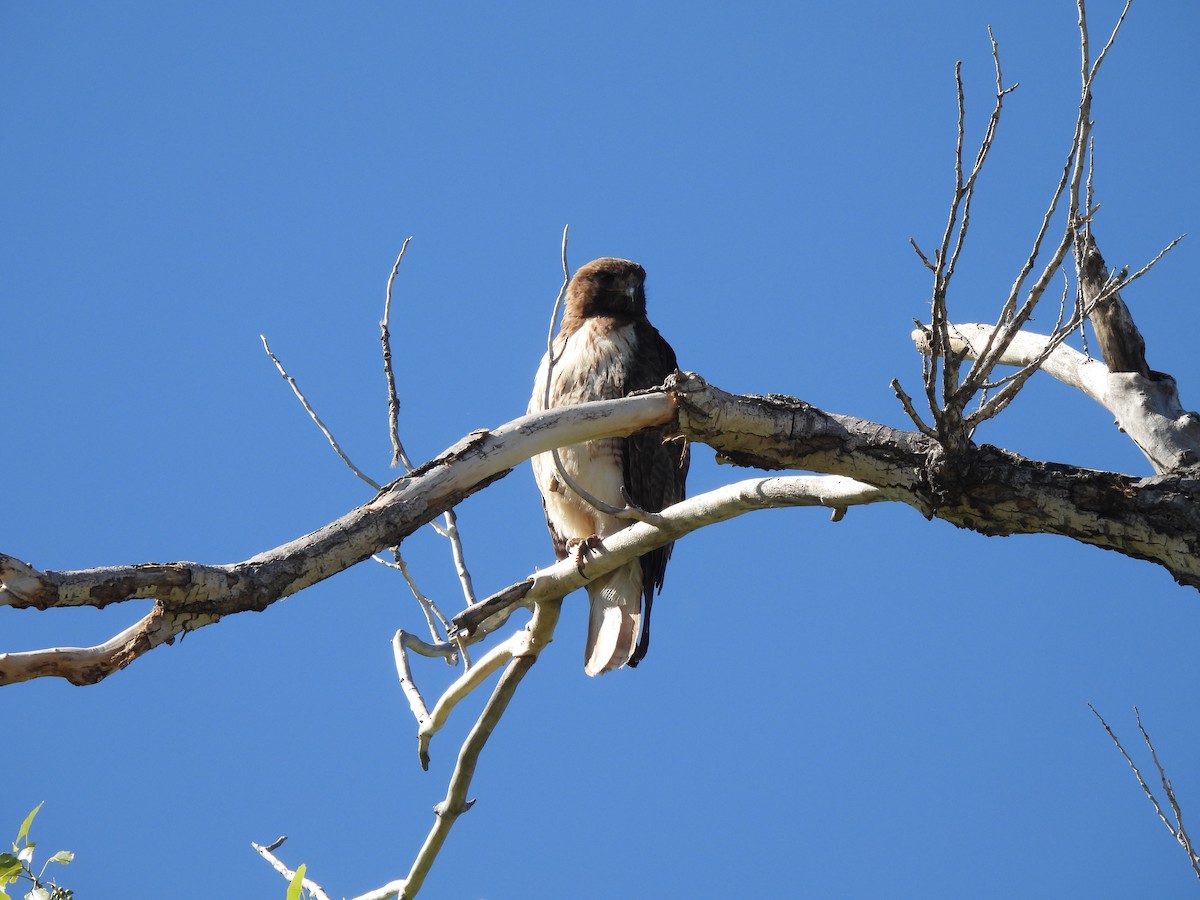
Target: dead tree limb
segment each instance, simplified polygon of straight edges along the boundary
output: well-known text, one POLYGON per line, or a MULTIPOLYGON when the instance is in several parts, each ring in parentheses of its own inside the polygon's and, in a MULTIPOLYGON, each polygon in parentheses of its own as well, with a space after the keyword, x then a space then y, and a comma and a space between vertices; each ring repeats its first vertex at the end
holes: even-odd
POLYGON ((854 417, 828 413, 792 397, 733 396, 707 384, 697 375, 682 373, 669 382, 670 393, 606 401, 519 418, 495 430, 475 432, 432 461, 384 488, 376 498, 315 532, 240 563, 219 566, 187 562, 123 566, 70 572, 40 571, 12 557, 0 555, 0 605, 23 607, 104 606, 129 599, 154 598, 160 605, 134 629, 97 648, 58 648, 0 655, 0 685, 43 676, 59 676, 78 684, 94 683, 176 636, 237 612, 256 611, 397 544, 415 530, 533 454, 581 440, 624 434, 673 419, 678 401, 680 430, 691 440, 709 444, 728 462, 774 470, 797 469, 846 476, 880 491, 883 498, 916 506, 922 513, 985 534, 1053 533, 1161 565, 1180 583, 1200 587, 1200 481, 1185 472, 1146 479, 1032 460, 984 444, 953 467, 945 467, 942 448, 931 438, 854 417))
POLYGON ((102 607, 131 599, 156 599, 155 611, 105 644, 90 648, 61 648, 0 654, 0 685, 46 676, 62 677, 76 684, 92 684, 128 665, 133 659, 183 633, 213 623, 232 613, 262 610, 281 599, 340 572, 386 548, 400 544, 409 534, 508 472, 531 455, 558 446, 606 436, 622 436, 675 418, 675 400, 667 394, 657 394, 597 403, 522 417, 494 430, 476 431, 412 473, 384 487, 374 499, 310 534, 239 563, 218 565, 184 562, 120 566, 76 571, 41 571, 13 557, 0 553, 0 606, 43 609, 74 606, 102 607))
POLYGON ((687 438, 709 444, 730 462, 770 469, 802 469, 845 475, 884 490, 890 496, 907 496, 927 515, 988 535, 1031 533, 1056 534, 1161 565, 1180 583, 1200 588, 1200 480, 1186 473, 1144 478, 1028 459, 984 444, 965 456, 960 465, 948 467, 936 441, 916 432, 905 432, 859 418, 825 412, 794 398, 733 396, 706 384, 696 376, 686 376, 676 385, 681 397, 680 426, 687 438))

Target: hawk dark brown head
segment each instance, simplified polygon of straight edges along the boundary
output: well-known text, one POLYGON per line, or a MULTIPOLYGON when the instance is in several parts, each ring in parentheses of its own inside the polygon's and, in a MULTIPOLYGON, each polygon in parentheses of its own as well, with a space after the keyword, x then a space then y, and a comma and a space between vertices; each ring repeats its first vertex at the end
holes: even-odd
POLYGON ((642 266, 632 261, 615 258, 600 258, 586 264, 578 269, 569 285, 566 300, 566 316, 580 319, 601 316, 622 320, 644 318, 646 314, 646 303, 644 285, 646 274, 642 266))

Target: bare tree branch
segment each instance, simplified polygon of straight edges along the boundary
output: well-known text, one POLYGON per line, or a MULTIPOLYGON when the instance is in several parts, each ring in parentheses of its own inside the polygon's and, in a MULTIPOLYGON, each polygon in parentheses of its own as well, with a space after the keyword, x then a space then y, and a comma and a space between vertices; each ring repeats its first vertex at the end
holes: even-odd
MULTIPOLYGON (((1061 266, 1079 228, 1086 216, 1080 213, 1080 186, 1085 168, 1092 124, 1091 117, 1092 88, 1103 60, 1115 39, 1125 13, 1121 15, 1106 47, 1094 64, 1089 64, 1089 39, 1084 0, 1077 0, 1081 55, 1081 95, 1072 143, 1059 182, 1043 220, 1032 250, 1004 306, 996 327, 964 381, 964 389, 974 395, 983 384, 992 380, 992 370, 1007 349, 1008 344, 1031 317, 1053 275, 1061 266), (1065 194, 1067 204, 1066 219, 1059 243, 1020 307, 1016 309, 1016 299, 1039 257, 1041 244, 1048 232, 1050 223, 1065 194)), ((1038 367, 1031 364, 1020 371, 1001 389, 964 420, 966 428, 971 431, 1006 408, 1038 367)), ((1055 335, 1059 342, 1080 325, 1082 311, 1077 311, 1070 321, 1056 330, 1055 335)))
POLYGON ((90 648, 53 648, 25 653, 0 654, 0 685, 53 674, 78 684, 95 683, 155 647, 235 612, 257 611, 403 541, 409 534, 534 454, 554 447, 603 437, 617 437, 674 419, 675 399, 663 393, 600 402, 522 417, 492 431, 476 431, 414 472, 384 487, 375 498, 314 532, 237 564, 214 565, 186 562, 121 566, 70 572, 40 571, 10 556, 0 554, 0 605, 19 607, 101 606, 132 599, 155 598, 160 606, 150 616, 105 644, 90 648))
MULTIPOLYGON (((947 221, 939 247, 931 263, 911 238, 910 243, 934 278, 931 300, 931 319, 929 339, 935 351, 926 361, 923 370, 923 382, 928 406, 933 415, 938 440, 949 449, 959 449, 967 442, 960 415, 970 395, 961 392, 959 385, 961 359, 950 348, 949 322, 947 300, 950 286, 969 231, 971 207, 979 177, 995 140, 1005 97, 1018 86, 1004 87, 998 44, 990 28, 989 32, 996 82, 994 106, 970 172, 964 176, 963 158, 966 112, 965 91, 960 61, 954 67, 957 107, 957 125, 954 161, 954 189, 947 221)), ((907 413, 923 434, 930 431, 897 381, 893 381, 892 386, 907 413)))
POLYGON ((474 804, 467 795, 480 754, 507 707, 521 681, 536 661, 542 650, 552 639, 560 611, 560 603, 552 601, 535 604, 533 617, 526 629, 506 642, 507 664, 484 709, 461 748, 445 799, 435 807, 435 823, 419 852, 406 878, 362 896, 356 900, 384 900, 391 897, 411 898, 418 892, 457 818, 474 804))
POLYGON ((926 514, 984 534, 1053 533, 1163 565, 1179 583, 1200 586, 1200 561, 1191 558, 1200 548, 1200 481, 1185 473, 1146 479, 1030 460, 984 444, 972 452, 965 466, 948 468, 936 464, 943 458, 937 444, 919 433, 901 431, 853 417, 825 412, 794 398, 730 396, 690 374, 675 382, 681 399, 680 427, 689 440, 707 443, 729 462, 769 469, 803 469, 847 476, 882 489, 890 496, 906 496, 926 514))
POLYGON ((491 432, 476 432, 408 476, 385 487, 376 498, 311 534, 231 566, 182 563, 123 566, 72 572, 41 572, 9 556, 0 555, 0 605, 43 608, 79 605, 100 607, 127 599, 155 597, 164 608, 147 638, 117 652, 107 645, 85 651, 91 658, 87 666, 60 649, 0 655, 0 684, 54 674, 77 683, 93 683, 155 646, 235 612, 258 610, 402 541, 408 534, 531 456, 557 446, 627 433, 672 421, 679 398, 679 426, 688 439, 711 444, 727 461, 771 469, 801 469, 845 476, 882 490, 885 499, 905 502, 956 525, 989 534, 1054 533, 1162 565, 1181 583, 1200 586, 1200 483, 1186 474, 1145 479, 1029 460, 985 445, 972 454, 968 468, 941 471, 934 463, 942 457, 938 445, 925 436, 850 417, 827 413, 793 398, 738 396, 723 393, 696 376, 682 373, 669 381, 673 393, 632 397, 563 408, 517 419, 491 432))
POLYGON ((154 598, 163 606, 143 637, 116 650, 108 644, 78 652, 59 649, 0 655, 0 684, 53 674, 78 683, 92 683, 180 633, 210 624, 231 613, 257 610, 401 542, 408 534, 531 456, 557 446, 628 433, 672 421, 679 401, 679 426, 688 439, 710 444, 727 461, 771 469, 801 469, 845 476, 880 489, 885 499, 905 502, 953 524, 988 534, 1054 533, 1162 565, 1181 583, 1200 586, 1200 482, 1184 474, 1145 479, 1029 460, 985 445, 974 451, 966 468, 943 470, 935 464, 942 456, 939 446, 924 435, 825 412, 793 398, 729 395, 687 373, 668 380, 673 393, 645 395, 562 408, 514 420, 495 430, 476 432, 408 476, 385 487, 376 498, 315 532, 238 564, 208 565, 187 562, 113 567, 72 572, 40 571, 9 556, 0 555, 0 605, 42 608, 84 605, 99 607, 129 599, 154 598))
MULTIPOLYGON (((281 837, 271 844, 265 846, 252 842, 252 847, 278 872, 290 883, 296 876, 296 871, 290 869, 274 855, 274 851, 285 842, 286 837, 281 837)), ((317 883, 306 877, 302 881, 304 889, 310 893, 315 900, 330 900, 329 896, 317 883)))
POLYGON ((770 476, 736 482, 689 498, 667 508, 652 522, 636 523, 613 534, 597 544, 592 555, 582 564, 569 557, 548 567, 539 569, 527 579, 456 615, 453 622, 457 634, 471 636, 500 611, 521 605, 560 598, 656 548, 678 540, 694 531, 759 509, 814 506, 836 509, 897 499, 880 489, 843 476, 770 476))

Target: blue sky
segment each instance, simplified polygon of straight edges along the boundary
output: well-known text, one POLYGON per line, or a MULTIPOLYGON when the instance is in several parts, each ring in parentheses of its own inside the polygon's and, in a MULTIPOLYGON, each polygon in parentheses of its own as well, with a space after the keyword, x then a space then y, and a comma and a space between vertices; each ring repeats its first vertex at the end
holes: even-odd
MULTIPOLYGON (((1 302, 6 336, 4 552, 53 570, 158 560, 238 561, 317 528, 370 496, 333 456, 261 351, 263 332, 358 464, 386 480, 389 451, 377 331, 387 274, 405 236, 415 236, 396 286, 393 328, 405 442, 423 460, 474 428, 496 426, 523 412, 559 279, 559 236, 569 222, 572 266, 606 254, 645 264, 651 317, 688 367, 727 391, 793 394, 823 408, 906 427, 889 379, 917 388, 920 365, 907 334, 927 309, 928 282, 906 241, 937 244, 951 187, 955 59, 964 60, 973 146, 991 105, 990 23, 1014 92, 974 212, 975 236, 951 300, 960 321, 989 319, 1017 273, 1063 161, 1079 86, 1073 3, 655 4, 117 3, 5 5, 0 11, 1 302)), ((581 594, 486 750, 472 792, 478 803, 457 825, 423 897, 1166 897, 1191 895, 1196 879, 1086 706, 1091 701, 1132 745, 1138 704, 1193 818, 1200 817, 1198 597, 1152 567, 1053 537, 980 538, 896 507, 855 509, 837 526, 816 510, 761 513, 700 532, 677 546, 656 618, 655 646, 641 669, 592 680, 583 675, 581 594)), ((468 718, 435 740, 430 773, 417 767, 414 724, 395 679, 388 638, 420 615, 395 574, 368 563, 258 614, 231 617, 89 689, 46 680, 4 689, 9 732, 1 830, 45 799, 34 833, 44 849, 77 852, 64 880, 82 897, 283 897, 284 883, 248 847, 288 833, 282 855, 342 897, 403 875, 430 824, 468 718)), ((1101 247, 1112 265, 1139 265, 1196 222, 1196 6, 1137 3, 1101 81, 1095 106, 1101 247)), ((1102 410, 1049 379, 1039 379, 978 438, 1032 456, 1142 474, 1147 466, 1102 410)), ((481 593, 504 586, 553 559, 531 475, 524 467, 459 509, 469 562, 481 593)), ((1178 377, 1185 404, 1198 402, 1192 238, 1126 296, 1148 342, 1151 365, 1178 377)), ((97 611, 0 611, 0 647, 12 650, 103 641, 146 610, 135 603, 97 611)), ((422 533, 405 550, 424 589, 453 610, 459 595, 443 542, 422 533)), ((691 492, 743 477, 695 447, 691 492)), ((1104 42, 1120 4, 1092 2, 1093 40, 1104 42)), ((450 671, 422 662, 417 676, 429 697, 450 671)))

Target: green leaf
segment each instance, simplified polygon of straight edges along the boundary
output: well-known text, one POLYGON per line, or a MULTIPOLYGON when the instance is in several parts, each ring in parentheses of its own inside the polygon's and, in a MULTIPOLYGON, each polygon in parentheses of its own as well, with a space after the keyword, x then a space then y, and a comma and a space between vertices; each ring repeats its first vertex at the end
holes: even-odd
POLYGON ((22 866, 20 861, 15 855, 8 853, 0 853, 0 885, 6 884, 10 881, 15 879, 17 873, 21 872, 22 866))
POLYGON ((55 853, 47 862, 55 862, 66 865, 73 861, 74 853, 71 851, 62 850, 55 853))
POLYGON ((50 892, 44 888, 40 887, 36 887, 25 895, 25 900, 50 900, 50 892))
POLYGON ((18 854, 18 859, 22 862, 28 864, 32 862, 34 852, 36 844, 30 843, 20 850, 18 854))
POLYGON ((26 817, 21 826, 16 839, 19 842, 26 838, 33 821, 36 815, 44 803, 44 801, 36 806, 26 817))
POLYGON ((307 865, 301 864, 297 869, 287 891, 286 900, 300 900, 303 888, 303 881, 307 865))

